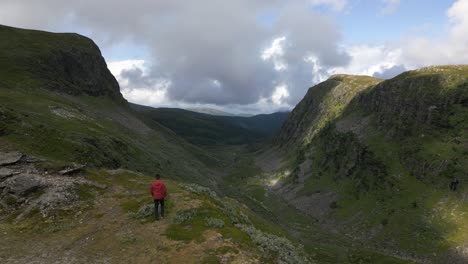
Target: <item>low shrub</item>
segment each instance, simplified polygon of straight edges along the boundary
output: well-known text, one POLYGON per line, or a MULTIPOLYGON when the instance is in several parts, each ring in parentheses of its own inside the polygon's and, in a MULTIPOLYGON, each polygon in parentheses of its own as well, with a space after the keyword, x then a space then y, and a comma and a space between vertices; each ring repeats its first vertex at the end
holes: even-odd
POLYGON ((285 264, 302 263, 311 263, 309 259, 306 257, 302 247, 297 247, 292 244, 292 242, 285 238, 263 232, 250 225, 245 225, 239 224, 235 226, 247 233, 252 240, 260 249, 265 255, 266 258, 272 255, 272 254, 277 256, 277 263, 285 264))
POLYGON ((224 200, 220 203, 222 203, 222 207, 221 209, 223 213, 229 217, 232 224, 236 224, 240 223, 247 224, 251 224, 251 222, 249 218, 243 213, 231 202, 227 200, 224 200))
POLYGON ((179 224, 191 221, 196 214, 197 214, 197 210, 195 209, 189 209, 187 210, 177 211, 175 216, 173 220, 174 223, 179 224))
POLYGON ((217 218, 209 217, 205 217, 205 225, 209 227, 218 228, 223 228, 225 224, 223 220, 217 218))
POLYGON ((135 215, 135 218, 139 219, 143 219, 152 216, 154 216, 154 205, 152 204, 146 204, 139 208, 139 209, 135 215))
POLYGON ((191 192, 198 194, 204 194, 209 196, 217 200, 219 199, 218 195, 213 191, 209 188, 205 187, 195 184, 180 184, 181 187, 191 192))

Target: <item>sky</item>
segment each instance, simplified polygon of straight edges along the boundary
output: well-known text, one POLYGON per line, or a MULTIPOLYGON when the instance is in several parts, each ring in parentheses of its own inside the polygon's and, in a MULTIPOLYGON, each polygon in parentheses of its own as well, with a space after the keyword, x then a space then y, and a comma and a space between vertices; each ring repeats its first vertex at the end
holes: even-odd
POLYGON ((157 107, 177 107, 184 108, 207 107, 238 114, 259 114, 292 109, 303 97, 309 88, 335 74, 352 74, 367 75, 388 79, 404 71, 426 66, 444 64, 468 64, 468 0, 236 0, 231 1, 209 0, 99 0, 66 1, 62 0, 0 0, 0 24, 57 32, 75 32, 90 37, 98 44, 110 70, 119 82, 122 94, 130 102, 157 107))

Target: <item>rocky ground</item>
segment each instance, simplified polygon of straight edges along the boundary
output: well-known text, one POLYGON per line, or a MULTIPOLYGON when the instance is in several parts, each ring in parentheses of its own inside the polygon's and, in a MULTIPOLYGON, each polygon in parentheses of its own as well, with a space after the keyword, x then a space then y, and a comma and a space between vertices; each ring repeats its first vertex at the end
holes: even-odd
MULTIPOLYGON (((218 212, 223 211, 215 205, 222 200, 206 188, 193 186, 181 188, 180 184, 166 180, 170 193, 167 201, 166 218, 155 223, 148 188, 153 178, 123 170, 100 170, 82 171, 81 166, 73 166, 53 172, 42 167, 42 161, 18 152, 0 152, 0 191, 1 206, 0 233, 2 237, 0 241, 0 263, 260 263, 266 260, 264 255, 250 243, 242 244, 239 239, 248 238, 247 234, 230 224, 218 212), (218 218, 211 218, 209 224, 206 216, 201 224, 194 218, 179 220, 187 212, 197 212, 203 214, 214 212, 218 218), (199 192, 207 192, 208 196, 199 192)), ((245 231, 260 232, 253 227, 245 231)))
POLYGON ((9 217, 14 221, 18 221, 31 214, 34 210, 40 213, 42 216, 47 217, 48 213, 57 209, 72 208, 79 202, 79 196, 77 192, 79 186, 87 185, 99 188, 105 188, 105 186, 89 181, 78 175, 82 166, 73 166, 57 171, 49 171, 36 165, 45 162, 37 158, 14 151, 12 152, 0 152, 0 205, 2 218, 9 217))

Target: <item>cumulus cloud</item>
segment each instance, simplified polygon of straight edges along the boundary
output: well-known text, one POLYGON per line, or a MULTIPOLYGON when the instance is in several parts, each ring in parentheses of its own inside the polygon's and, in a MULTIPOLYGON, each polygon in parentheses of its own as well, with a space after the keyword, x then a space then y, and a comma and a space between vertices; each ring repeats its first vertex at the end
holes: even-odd
POLYGON ((170 103, 167 97, 167 92, 171 85, 171 81, 163 78, 154 78, 150 75, 147 63, 143 60, 125 60, 121 61, 108 62, 108 67, 119 82, 122 94, 128 100, 132 102, 137 102, 146 105, 161 105, 170 103))
MULTIPOLYGON (((394 67, 396 66, 400 66, 402 57, 402 51, 400 48, 390 47, 384 45, 378 46, 360 45, 356 45, 345 48, 346 52, 351 56, 351 62, 345 66, 335 67, 328 69, 328 73, 335 74, 344 73, 351 74, 375 76, 381 76, 390 69, 399 69, 394 67)), ((399 67, 404 70, 404 65, 403 68, 399 67)))
POLYGON ((284 37, 279 37, 273 40, 270 47, 266 48, 263 52, 261 56, 263 60, 268 61, 272 61, 274 65, 275 70, 280 71, 287 69, 287 65, 283 58, 285 52, 284 51, 284 43, 286 39, 286 37, 282 36, 284 37))
POLYGON ((277 86, 274 91, 271 98, 272 102, 277 105, 282 105, 289 96, 289 92, 287 88, 287 85, 283 84, 281 84, 277 86))
MULTIPOLYGON (((126 66, 126 72, 115 70, 125 96, 135 98, 145 98, 135 90, 154 91, 158 98, 164 97, 166 101, 198 104, 237 105, 251 105, 263 100, 271 103, 279 85, 284 84, 289 95, 280 100, 292 106, 299 101, 316 76, 309 70, 311 63, 303 59, 314 53, 324 66, 346 65, 350 57, 339 51, 340 32, 332 19, 310 9, 309 5, 327 5, 339 11, 347 4, 344 0, 326 1, 294 0, 286 2, 279 0, 255 0, 221 1, 215 0, 193 1, 166 1, 142 0, 134 2, 107 0, 95 1, 87 0, 74 2, 57 0, 32 1, 2 0, 0 4, 0 22, 17 26, 44 29, 59 30, 68 25, 85 33, 97 41, 102 48, 126 41, 145 46, 151 56, 145 59, 147 65, 143 68, 140 62, 121 62, 135 64, 135 66, 111 64, 115 68, 126 66), (270 27, 266 27, 259 22, 259 15, 273 9, 275 18, 270 27)), ((162 101, 153 97, 152 102, 162 101)))
MULTIPOLYGON (((251 111, 255 113, 291 107, 301 100, 310 85, 324 80, 335 73, 363 74, 389 78, 406 69, 433 64, 466 62, 468 58, 468 0, 459 0, 446 12, 451 22, 450 29, 444 37, 438 40, 416 37, 408 38, 398 45, 363 45, 341 46, 341 33, 332 16, 316 11, 324 7, 340 13, 350 7, 347 0, 244 0, 230 1, 208 0, 197 1, 167 0, 145 0, 131 1, 99 0, 68 1, 56 0, 30 1, 21 0, 0 0, 0 24, 56 31, 78 31, 92 37, 103 48, 111 48, 123 43, 132 43, 144 49, 148 56, 144 58, 110 62, 109 67, 120 83, 122 92, 128 100, 138 103, 157 106, 195 106, 200 105, 224 107, 240 112, 251 111)), ((382 13, 391 13, 398 7, 399 1, 385 0, 382 13)))

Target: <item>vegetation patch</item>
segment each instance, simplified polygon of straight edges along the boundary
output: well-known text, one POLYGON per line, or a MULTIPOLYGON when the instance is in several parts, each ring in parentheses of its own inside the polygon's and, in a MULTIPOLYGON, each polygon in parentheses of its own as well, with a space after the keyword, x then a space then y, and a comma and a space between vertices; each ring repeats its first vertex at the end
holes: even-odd
POLYGON ((217 218, 211 217, 205 217, 205 225, 209 227, 216 228, 223 228, 225 224, 223 220, 217 218))
POLYGON ((259 230, 252 226, 244 225, 240 224, 236 226, 248 234, 252 240, 260 249, 265 255, 267 257, 273 256, 277 259, 278 263, 312 263, 307 257, 302 247, 297 247, 291 243, 288 239, 274 235, 263 232, 259 230))

